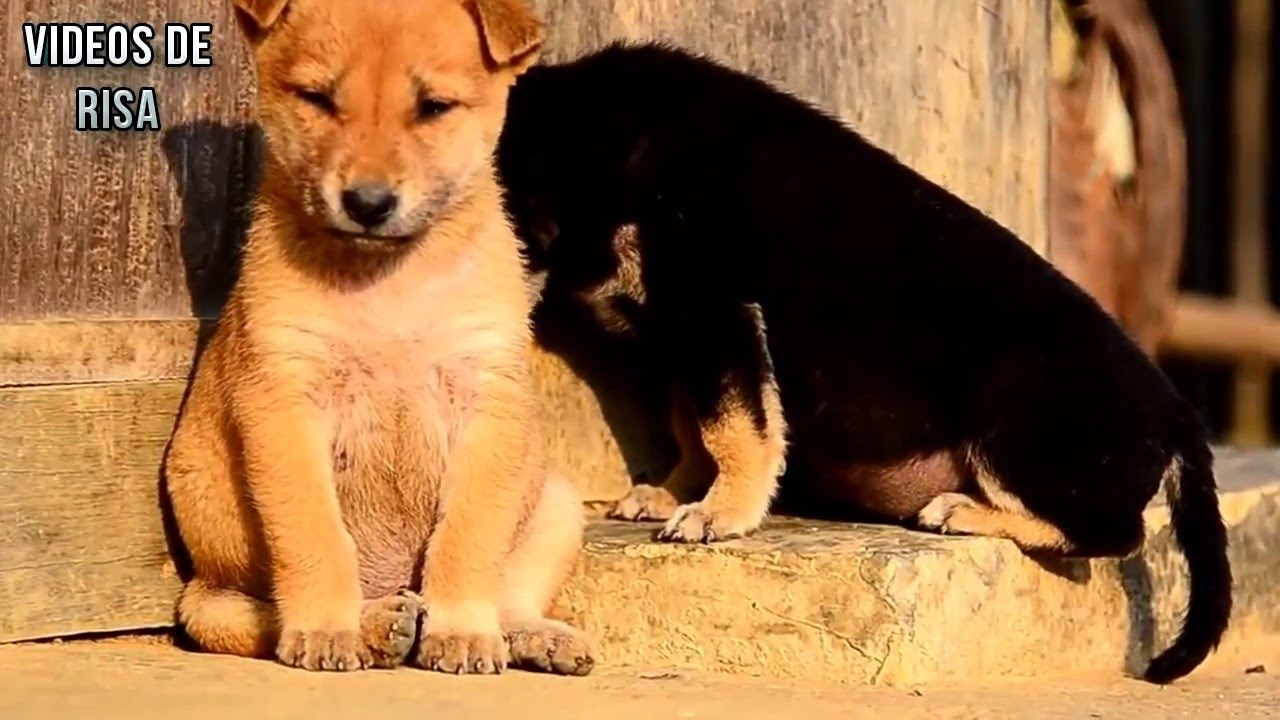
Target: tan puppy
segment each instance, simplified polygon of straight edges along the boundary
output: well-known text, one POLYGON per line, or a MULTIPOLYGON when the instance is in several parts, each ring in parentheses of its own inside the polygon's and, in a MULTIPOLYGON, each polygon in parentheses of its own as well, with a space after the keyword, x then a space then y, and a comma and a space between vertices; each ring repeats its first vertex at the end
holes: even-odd
POLYGON ((579 550, 582 506, 571 486, 544 474, 528 372, 530 346, 529 305, 517 242, 504 216, 490 160, 503 120, 508 87, 534 60, 541 42, 541 25, 521 0, 234 0, 255 53, 267 161, 238 284, 195 376, 165 467, 178 527, 195 566, 177 609, 182 628, 205 651, 277 658, 286 665, 331 671, 396 665, 410 658, 419 616, 418 589, 426 605, 414 661, 423 667, 456 673, 498 673, 508 664, 583 675, 595 662, 581 633, 542 616, 579 550))

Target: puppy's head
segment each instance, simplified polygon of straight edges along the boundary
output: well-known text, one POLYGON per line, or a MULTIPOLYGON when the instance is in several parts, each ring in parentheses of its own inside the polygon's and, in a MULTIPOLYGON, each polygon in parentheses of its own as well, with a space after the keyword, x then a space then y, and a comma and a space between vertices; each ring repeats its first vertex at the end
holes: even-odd
POLYGON ((284 195, 314 228, 369 248, 394 247, 421 235, 490 170, 492 153, 502 126, 508 89, 515 79, 535 61, 542 41, 542 26, 524 0, 234 0, 242 30, 253 47, 258 79, 258 111, 273 168, 272 191, 284 195))

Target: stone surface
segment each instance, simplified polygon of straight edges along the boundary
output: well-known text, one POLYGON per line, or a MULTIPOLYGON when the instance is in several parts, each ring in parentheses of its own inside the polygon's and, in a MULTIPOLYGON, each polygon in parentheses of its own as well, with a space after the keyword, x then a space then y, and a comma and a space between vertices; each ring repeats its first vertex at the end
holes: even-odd
MULTIPOLYGON (((558 603, 558 611, 597 637, 605 665, 651 665, 701 671, 858 684, 903 685, 964 679, 1043 675, 1071 671, 1141 672, 1152 654, 1166 647, 1186 605, 1185 564, 1171 537, 1167 508, 1156 506, 1148 510, 1148 537, 1143 555, 1123 561, 1034 561, 1008 541, 931 535, 893 527, 830 524, 776 519, 752 537, 707 547, 646 543, 651 526, 605 522, 593 523, 579 570, 558 603)), ((1252 637, 1280 632, 1280 484, 1223 494, 1223 513, 1229 527, 1237 610, 1223 647, 1232 648, 1252 637)))
POLYGON ((1217 658, 1197 673, 1172 686, 1162 688, 1110 675, 1072 676, 1021 683, 984 683, 906 688, 875 688, 677 673, 661 669, 603 669, 585 678, 560 678, 513 672, 497 677, 455 677, 409 669, 336 675, 288 669, 269 662, 198 655, 159 645, 134 641, 0 647, 0 716, 10 720, 55 720, 61 718, 223 720, 228 717, 309 720, 316 718, 439 718, 454 720, 517 717, 524 720, 650 720, 654 718, 767 719, 988 718, 1148 720, 1152 718, 1190 717, 1246 719, 1276 717, 1280 710, 1280 646, 1258 644, 1245 653, 1217 658), (1267 671, 1246 673, 1244 669, 1260 665, 1267 671))

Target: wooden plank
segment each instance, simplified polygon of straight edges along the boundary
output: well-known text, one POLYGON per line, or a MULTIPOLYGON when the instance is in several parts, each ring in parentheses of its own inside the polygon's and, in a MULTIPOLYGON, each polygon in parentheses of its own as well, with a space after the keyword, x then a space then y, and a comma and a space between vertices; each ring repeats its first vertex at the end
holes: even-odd
POLYGON ((157 382, 0 389, 0 493, 0 641, 89 632, 161 626, 170 623, 178 583, 163 532, 158 496, 159 466, 185 384, 182 380, 157 382))
POLYGON ((0 324, 0 387, 6 386, 103 381, 182 379, 188 376, 195 351, 199 324, 196 320, 127 320, 53 321, 0 324))
MULTIPOLYGON (((254 83, 228 0, 45 0, 0 3, 0 68, 5 68, 0 98, 0 229, 0 320, 27 320, 60 317, 175 317, 216 312, 230 282, 234 253, 245 226, 240 209, 250 196, 256 167, 254 134, 247 125, 254 83), (213 67, 168 67, 161 56, 148 67, 28 68, 22 38, 23 22, 149 22, 163 35, 165 23, 212 22, 213 67), (155 87, 162 127, 160 132, 76 132, 75 89, 81 86, 155 87)), ((162 50, 162 37, 152 44, 162 50)))
MULTIPOLYGON (((1233 114, 1234 134, 1232 149, 1234 167, 1231 248, 1231 278, 1237 301, 1265 308, 1269 304, 1266 188, 1268 147, 1267 95, 1268 89, 1268 33, 1270 25, 1271 0, 1235 0, 1235 60, 1233 72, 1233 114)), ((1259 448, 1270 443, 1270 366, 1255 359, 1246 359, 1237 366, 1234 380, 1231 435, 1235 444, 1259 448)))
MULTIPOLYGON (((622 350, 605 357, 596 351, 591 357, 600 359, 593 367, 574 369, 556 353, 540 348, 534 356, 535 381, 542 399, 545 435, 553 469, 570 477, 590 500, 613 499, 624 493, 634 472, 659 473, 673 461, 670 445, 664 442, 665 401, 626 373, 636 364, 622 350), (604 388, 597 392, 578 373, 589 372, 592 383, 604 388)), ((201 324, 194 320, 83 320, 0 324, 0 387, 61 384, 65 383, 185 380, 189 375, 201 324)), ((593 335, 575 339, 578 345, 606 346, 609 342, 593 335)))

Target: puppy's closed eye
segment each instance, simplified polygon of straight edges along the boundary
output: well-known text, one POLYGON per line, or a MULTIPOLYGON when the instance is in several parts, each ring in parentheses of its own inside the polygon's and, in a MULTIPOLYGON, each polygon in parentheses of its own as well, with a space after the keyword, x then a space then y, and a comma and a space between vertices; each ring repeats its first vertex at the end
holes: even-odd
POLYGON ((305 87, 296 87, 292 90, 296 96, 308 104, 331 116, 337 115, 338 109, 331 89, 317 89, 305 87))
POLYGON ((445 100, 440 98, 430 97, 424 97, 418 100, 416 110, 416 117, 419 122, 426 122, 442 115, 458 105, 457 101, 445 100))

